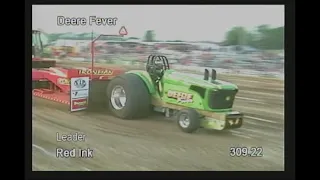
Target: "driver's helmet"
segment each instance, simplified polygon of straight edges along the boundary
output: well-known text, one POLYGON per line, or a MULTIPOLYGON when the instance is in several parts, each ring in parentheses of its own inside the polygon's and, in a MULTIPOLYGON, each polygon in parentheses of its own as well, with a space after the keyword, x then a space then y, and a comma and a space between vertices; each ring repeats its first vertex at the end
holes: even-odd
POLYGON ((161 70, 159 69, 163 69, 164 66, 162 60, 158 59, 156 59, 154 63, 155 63, 155 65, 156 69, 161 70))

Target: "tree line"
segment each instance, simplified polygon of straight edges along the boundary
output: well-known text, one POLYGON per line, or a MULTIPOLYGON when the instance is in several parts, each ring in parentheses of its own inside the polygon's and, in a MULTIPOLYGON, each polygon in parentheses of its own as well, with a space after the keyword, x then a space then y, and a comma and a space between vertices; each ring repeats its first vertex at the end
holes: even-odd
POLYGON ((246 45, 254 47, 260 49, 274 50, 279 49, 284 49, 284 26, 280 27, 272 28, 270 26, 266 25, 260 25, 253 31, 248 31, 243 27, 240 26, 234 27, 226 33, 225 39, 223 43, 221 44, 226 45, 246 45))
MULTIPOLYGON (((272 28, 268 25, 261 25, 256 27, 257 28, 253 31, 249 31, 244 28, 245 27, 238 26, 234 27, 226 33, 224 42, 218 43, 218 44, 227 46, 236 45, 245 45, 253 47, 258 49, 273 50, 284 49, 284 26, 280 27, 272 28)), ((153 30, 149 30, 145 32, 144 41, 151 42, 152 42, 156 41, 155 37, 155 33, 153 30)), ((169 42, 184 42, 180 40, 169 40, 171 41, 166 41, 169 42)))

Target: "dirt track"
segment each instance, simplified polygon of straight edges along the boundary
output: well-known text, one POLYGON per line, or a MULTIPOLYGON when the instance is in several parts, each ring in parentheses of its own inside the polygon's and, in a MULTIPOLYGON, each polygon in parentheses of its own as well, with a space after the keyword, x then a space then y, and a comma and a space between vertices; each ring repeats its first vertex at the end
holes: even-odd
POLYGON ((219 76, 223 79, 237 84, 240 89, 234 108, 246 114, 245 122, 242 128, 225 132, 220 132, 201 130, 193 134, 183 134, 171 120, 164 120, 164 116, 156 115, 145 120, 126 121, 115 118, 107 114, 84 112, 70 114, 65 106, 34 97, 33 112, 33 170, 211 170, 284 170, 284 86, 283 81, 267 79, 247 78, 231 76, 219 76), (58 147, 70 149, 75 148, 88 148, 93 149, 93 158, 56 158, 56 151, 58 147), (263 147, 263 157, 230 157, 229 152, 230 147, 263 147), (68 143, 56 141, 56 132, 61 134, 65 133, 83 132, 86 136, 85 142, 68 143))

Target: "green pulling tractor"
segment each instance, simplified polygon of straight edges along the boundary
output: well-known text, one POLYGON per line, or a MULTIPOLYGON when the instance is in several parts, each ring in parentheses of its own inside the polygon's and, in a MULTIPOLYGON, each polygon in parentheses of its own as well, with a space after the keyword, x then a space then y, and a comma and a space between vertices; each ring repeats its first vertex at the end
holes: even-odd
POLYGON ((216 71, 212 68, 211 77, 208 69, 205 69, 204 75, 195 74, 180 72, 170 69, 168 60, 165 56, 149 55, 146 65, 146 70, 135 70, 129 71, 122 75, 116 77, 111 80, 107 87, 107 99, 109 107, 114 115, 122 119, 131 119, 147 117, 151 111, 155 111, 164 113, 166 117, 175 116, 179 127, 183 132, 190 133, 194 132, 199 128, 203 128, 219 130, 238 128, 242 126, 243 122, 243 113, 231 110, 238 90, 236 85, 216 79, 216 71))

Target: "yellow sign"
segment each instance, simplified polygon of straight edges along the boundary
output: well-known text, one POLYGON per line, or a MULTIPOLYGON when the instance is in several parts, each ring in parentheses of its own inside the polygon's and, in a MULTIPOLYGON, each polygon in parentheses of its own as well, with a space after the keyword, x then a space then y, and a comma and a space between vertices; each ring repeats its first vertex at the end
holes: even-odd
POLYGON ((70 80, 65 78, 58 78, 57 81, 58 84, 65 85, 70 85, 70 80))
POLYGON ((94 70, 92 71, 91 69, 87 69, 85 70, 79 70, 79 75, 90 75, 92 73, 94 75, 112 75, 113 73, 113 71, 111 70, 94 70))

